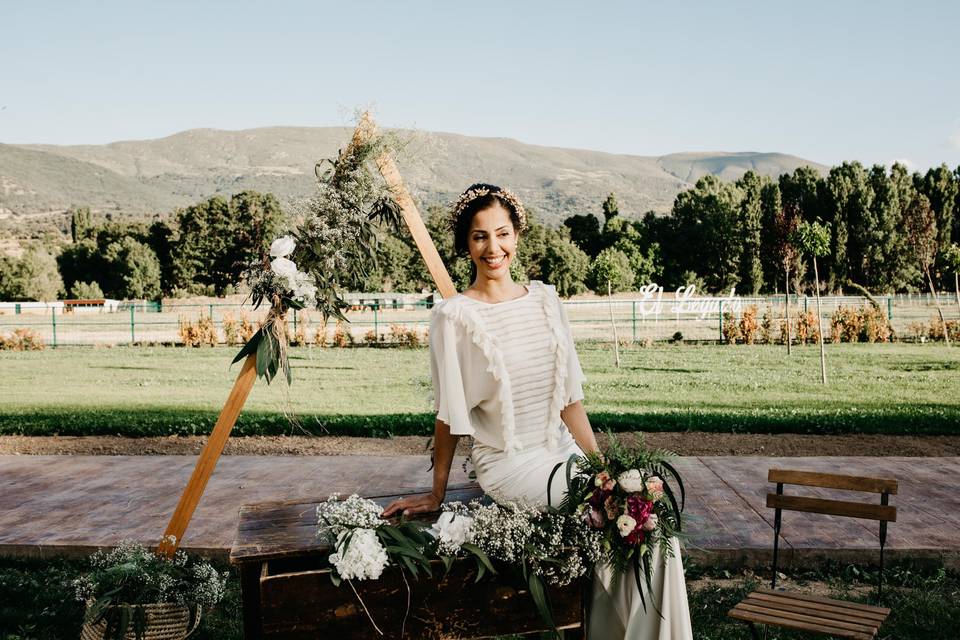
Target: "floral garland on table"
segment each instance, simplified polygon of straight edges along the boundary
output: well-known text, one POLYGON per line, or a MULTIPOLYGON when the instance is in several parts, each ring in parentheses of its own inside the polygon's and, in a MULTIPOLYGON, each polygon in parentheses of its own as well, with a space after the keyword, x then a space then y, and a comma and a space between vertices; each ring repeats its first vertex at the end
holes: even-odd
POLYGON ((296 215, 299 222, 289 233, 273 240, 268 256, 248 266, 244 274, 255 309, 265 302, 271 306, 264 323, 234 358, 234 363, 255 354, 257 375, 265 378, 268 383, 282 370, 289 384, 292 380, 287 352, 288 338, 285 317, 289 309, 317 308, 325 320, 332 316, 346 322, 344 310, 349 306, 341 296, 342 289, 354 286, 376 267, 380 233, 400 228, 400 212, 387 187, 378 177, 373 158, 400 147, 391 136, 379 135, 364 141, 353 140, 337 159, 323 161, 316 166, 317 190, 315 196, 297 206, 296 215))
MULTIPOLYGON (((414 521, 401 521, 397 526, 381 519, 382 508, 373 501, 353 495, 342 501, 335 495, 317 508, 319 535, 334 547, 329 559, 333 583, 379 578, 386 567, 395 566, 417 578, 421 571, 432 576, 430 560, 439 560, 448 572, 456 559, 473 559, 476 563, 478 580, 488 573, 497 574, 494 561, 521 572, 542 618, 555 629, 546 593, 546 585, 565 586, 588 574, 597 563, 606 563, 619 573, 633 571, 645 610, 647 593, 652 593, 651 556, 656 545, 680 533, 684 489, 679 476, 669 461, 672 453, 648 450, 641 444, 627 449, 610 436, 610 444, 604 453, 570 457, 564 468, 568 489, 560 505, 542 508, 517 502, 498 503, 486 498, 465 504, 458 502, 444 504, 438 520, 430 526, 414 521), (666 478, 671 476, 678 486, 682 501, 678 502, 666 478)), ((559 464, 549 478, 549 485, 564 464, 559 464)), ((668 543, 663 549, 668 558, 673 549, 668 543)))

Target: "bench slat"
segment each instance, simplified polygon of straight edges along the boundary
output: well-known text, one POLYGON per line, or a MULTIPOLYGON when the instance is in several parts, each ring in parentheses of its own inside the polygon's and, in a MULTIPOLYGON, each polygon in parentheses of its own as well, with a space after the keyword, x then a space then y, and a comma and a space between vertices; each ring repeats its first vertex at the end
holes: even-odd
POLYGON ((792 629, 821 633, 825 633, 854 640, 872 640, 875 636, 871 634, 839 629, 824 629, 818 625, 786 619, 773 615, 756 614, 748 612, 742 612, 734 608, 728 613, 729 617, 747 622, 752 622, 792 629))
POLYGON ((766 504, 767 508, 777 508, 789 510, 830 515, 892 522, 896 522, 896 507, 838 500, 772 494, 768 494, 766 504))
POLYGON ((845 607, 839 604, 830 603, 814 602, 803 599, 795 598, 774 597, 767 594, 754 593, 748 596, 744 601, 769 607, 797 612, 803 612, 841 620, 862 621, 866 624, 873 623, 880 624, 888 616, 884 613, 879 611, 866 611, 854 608, 845 607))
POLYGON ((792 592, 775 591, 768 589, 759 589, 750 595, 762 594, 776 596, 782 596, 786 594, 795 599, 828 604, 841 604, 849 608, 869 612, 876 612, 881 613, 885 616, 889 615, 891 611, 889 608, 879 607, 867 604, 832 599, 824 597, 792 592))
POLYGON ((849 622, 807 614, 768 608, 763 606, 741 602, 733 609, 751 614, 774 616, 787 620, 803 622, 813 625, 821 626, 825 631, 842 630, 875 635, 880 625, 862 624, 855 622, 849 622))
POLYGON ((842 616, 848 616, 881 622, 889 615, 889 611, 880 608, 870 610, 844 606, 844 600, 831 600, 827 598, 825 602, 812 601, 805 598, 794 597, 795 594, 775 595, 767 593, 754 592, 747 596, 747 600, 754 600, 769 603, 772 607, 783 606, 801 607, 806 609, 827 611, 842 616))
POLYGON ((894 479, 864 477, 818 472, 778 469, 771 468, 768 472, 768 482, 836 489, 896 494, 898 489, 898 482, 894 479))

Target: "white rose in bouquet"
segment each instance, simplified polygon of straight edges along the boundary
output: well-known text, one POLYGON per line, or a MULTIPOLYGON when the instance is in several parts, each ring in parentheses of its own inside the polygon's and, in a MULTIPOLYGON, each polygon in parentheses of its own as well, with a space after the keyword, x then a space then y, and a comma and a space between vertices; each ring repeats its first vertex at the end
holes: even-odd
POLYGON ((338 536, 336 547, 338 551, 329 557, 329 561, 333 564, 342 579, 378 579, 388 563, 387 552, 380 542, 375 531, 371 529, 354 529, 349 544, 344 545, 344 540, 349 532, 345 531, 338 536))
POLYGON ((636 527, 637 523, 635 519, 629 515, 624 514, 617 519, 616 524, 621 536, 624 537, 628 536, 636 527))
POLYGON ((270 256, 273 258, 278 258, 285 257, 292 253, 296 245, 295 240, 290 236, 284 236, 273 241, 270 248, 270 256))
POLYGON ((629 493, 633 493, 643 491, 645 486, 642 476, 639 470, 635 469, 630 469, 620 474, 618 480, 623 490, 629 493))

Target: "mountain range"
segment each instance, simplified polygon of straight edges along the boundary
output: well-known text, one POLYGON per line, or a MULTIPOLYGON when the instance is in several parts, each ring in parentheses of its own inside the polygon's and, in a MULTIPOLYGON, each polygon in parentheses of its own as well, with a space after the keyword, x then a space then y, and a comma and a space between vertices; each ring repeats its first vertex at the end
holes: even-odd
MULTIPOLYGON (((350 128, 270 127, 237 131, 196 129, 153 140, 116 142, 102 145, 0 145, 0 218, 14 223, 18 218, 57 215, 72 206, 88 206, 95 211, 140 215, 163 214, 217 194, 228 196, 245 189, 272 192, 285 202, 311 195, 315 185, 314 165, 322 159, 333 158, 350 138, 350 128)), ((663 156, 639 156, 531 145, 513 139, 474 137, 456 134, 396 130, 395 135, 403 144, 397 159, 405 180, 421 203, 448 202, 472 182, 489 182, 506 186, 517 192, 543 223, 556 224, 573 213, 599 213, 602 200, 613 191, 624 215, 637 216, 649 211, 668 211, 676 195, 709 173, 733 181, 749 170, 773 177, 806 164, 825 172, 828 167, 783 153, 733 152, 676 153, 663 156)))

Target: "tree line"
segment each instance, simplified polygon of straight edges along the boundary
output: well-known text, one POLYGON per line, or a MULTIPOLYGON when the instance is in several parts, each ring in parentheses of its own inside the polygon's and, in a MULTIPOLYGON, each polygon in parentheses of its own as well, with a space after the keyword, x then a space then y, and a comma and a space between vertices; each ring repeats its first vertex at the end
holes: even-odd
MULTIPOLYGON (((833 292, 891 292, 924 288, 926 270, 935 285, 952 289, 960 255, 960 166, 953 172, 946 165, 911 174, 903 164, 864 166, 857 162, 844 162, 823 175, 807 166, 771 179, 750 171, 734 182, 707 175, 677 196, 669 214, 623 215, 613 193, 599 207, 599 215, 586 213, 569 216, 559 228, 541 224, 531 211, 529 229, 521 238, 512 274, 518 279, 537 279, 555 284, 564 297, 590 290, 601 293, 632 290, 653 281, 670 288, 693 284, 703 291, 728 292, 732 287, 742 295, 783 292, 788 282, 792 291, 811 291, 814 279, 797 229, 817 222, 829 236, 819 261, 822 290, 833 292)), ((234 291, 245 265, 262 257, 271 240, 291 226, 291 216, 273 195, 246 191, 229 198, 215 196, 155 221, 94 220, 87 208, 72 209, 69 241, 51 252, 33 245, 18 259, 0 256, 0 299, 51 299, 65 295, 76 298, 153 298, 188 295, 223 295, 234 291)), ((419 291, 432 288, 432 281, 409 234, 382 234, 375 268, 341 285, 354 291, 419 291)), ((425 210, 426 225, 458 288, 467 287, 473 275, 470 259, 455 255, 447 208, 434 205, 425 210)))

